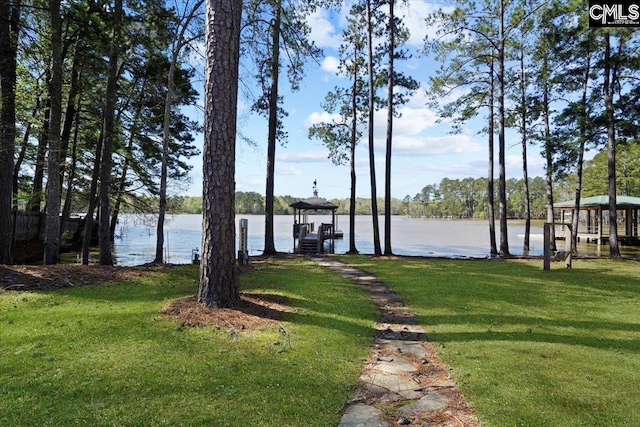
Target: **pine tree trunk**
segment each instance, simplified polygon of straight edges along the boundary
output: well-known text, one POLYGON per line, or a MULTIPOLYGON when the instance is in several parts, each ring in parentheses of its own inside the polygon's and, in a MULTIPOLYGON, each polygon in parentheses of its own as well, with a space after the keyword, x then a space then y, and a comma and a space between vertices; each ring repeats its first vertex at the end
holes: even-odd
POLYGON ((393 97, 394 91, 394 66, 395 44, 394 0, 389 0, 389 50, 388 55, 389 59, 388 70, 388 74, 387 126, 385 168, 385 244, 384 255, 393 255, 391 243, 391 174, 392 152, 393 119, 394 101, 393 97))
POLYGON ((164 236, 164 226, 167 202, 167 185, 168 165, 169 149, 171 109, 173 101, 174 91, 175 86, 174 79, 178 53, 174 51, 170 65, 168 76, 168 86, 165 100, 163 124, 162 156, 161 167, 160 193, 159 196, 159 209, 158 220, 156 230, 156 250, 154 262, 159 264, 163 263, 164 236))
MULTIPOLYGON (((21 167, 26 155, 27 148, 29 144, 29 139, 31 135, 32 123, 28 123, 25 128, 25 132, 24 132, 18 155, 13 166, 12 182, 13 196, 13 209, 17 210, 18 208, 19 178, 21 167)), ((35 116, 35 110, 33 115, 35 116)))
POLYGON ((17 32, 17 23, 19 19, 20 1, 0 0, 0 93, 1 97, 0 102, 0 264, 8 264, 12 262, 11 250, 12 236, 13 232, 11 214, 13 186, 12 179, 14 164, 15 140, 16 131, 15 118, 16 60, 17 32))
POLYGON ((616 150, 615 129, 613 99, 614 90, 612 81, 614 76, 611 64, 611 56, 610 33, 605 31, 604 77, 603 86, 603 94, 605 106, 605 113, 607 128, 608 150, 608 178, 609 188, 608 192, 609 198, 609 241, 610 251, 609 258, 616 259, 621 257, 618 240, 617 231, 617 201, 616 178, 616 150))
MULTIPOLYGON (((40 212, 41 208, 43 192, 44 175, 46 159, 46 155, 48 139, 51 101, 48 92, 44 99, 44 115, 41 129, 38 138, 38 144, 36 156, 35 167, 31 196, 26 210, 34 212, 40 212)), ((46 76, 46 86, 50 89, 51 82, 50 71, 48 68, 45 72, 46 76)))
POLYGON ((490 255, 497 255, 498 251, 496 241, 495 218, 495 198, 494 175, 494 94, 494 61, 492 56, 490 65, 489 88, 489 109, 488 132, 488 145, 489 157, 488 161, 489 165, 487 186, 488 198, 487 208, 489 225, 490 251, 490 255))
POLYGON ((358 109, 358 79, 359 69, 357 61, 358 53, 357 44, 354 43, 353 81, 351 97, 351 109, 353 114, 351 130, 350 161, 350 179, 351 185, 350 196, 349 219, 349 254, 358 254, 355 242, 355 221, 356 199, 356 181, 355 160, 357 137, 358 109))
POLYGON ((504 16, 505 15, 504 0, 501 0, 500 15, 500 39, 498 47, 498 69, 497 78, 498 116, 499 162, 499 195, 500 235, 500 256, 510 256, 508 240, 507 219, 506 177, 506 169, 505 165, 506 159, 505 134, 505 105, 504 94, 505 84, 504 80, 505 72, 505 56, 504 52, 505 44, 505 39, 504 16))
POLYGON ((369 154, 369 163, 371 187, 371 208, 373 235, 374 253, 377 257, 382 254, 380 242, 377 202, 377 192, 375 168, 374 139, 374 115, 375 93, 375 79, 373 67, 373 28, 371 8, 371 0, 366 0, 367 26, 368 62, 369 93, 368 106, 368 132, 369 154))
POLYGON ((524 55, 521 51, 520 62, 520 81, 521 123, 522 145, 523 174, 524 192, 525 225, 525 229, 523 247, 523 253, 527 254, 530 249, 531 212, 530 205, 530 196, 528 174, 527 149, 527 106, 525 71, 524 55))
POLYGON ((61 0, 49 0, 49 7, 51 26, 51 46, 52 56, 50 93, 49 143, 49 153, 47 167, 46 205, 46 215, 44 249, 44 264, 55 264, 59 262, 60 237, 60 218, 61 196, 60 167, 61 162, 60 139, 62 112, 62 75, 63 71, 62 44, 62 25, 60 13, 61 0))
MULTIPOLYGON (((73 186, 75 180, 77 165, 77 147, 79 127, 79 116, 78 112, 79 106, 74 113, 76 117, 74 120, 75 126, 74 135, 71 147, 71 156, 69 168, 67 176, 67 190, 65 195, 65 199, 62 210, 61 223, 61 235, 64 230, 66 222, 69 218, 71 209, 73 186)), ((78 105, 80 102, 78 99, 78 105)))
POLYGON ((275 154, 277 141, 278 113, 279 76, 280 66, 280 37, 281 15, 281 6, 280 1, 276 1, 274 7, 276 8, 272 31, 272 44, 273 54, 271 60, 271 86, 269 94, 268 144, 267 161, 266 191, 265 200, 265 241, 264 254, 275 254, 276 250, 274 242, 274 208, 275 188, 274 184, 275 170, 275 154))
MULTIPOLYGON (((13 209, 18 210, 18 205, 19 181, 20 170, 26 156, 29 145, 33 125, 30 121, 26 126, 20 145, 20 149, 17 158, 13 167, 13 209)), ((33 117, 37 116, 39 111, 42 97, 38 92, 35 97, 36 99, 36 103, 31 113, 33 117)), ((22 209, 28 209, 28 204, 27 206, 22 209)))
POLYGON ((92 176, 88 197, 88 209, 85 217, 83 234, 82 253, 82 265, 89 265, 90 244, 91 245, 93 234, 93 218, 97 203, 97 190, 100 173, 103 141, 103 134, 101 131, 96 145, 92 176))
POLYGON ((242 0, 209 0, 207 3, 206 20, 205 124, 204 129, 205 134, 203 151, 203 236, 198 301, 207 307, 229 307, 237 305, 240 301, 235 262, 235 149, 238 83, 239 46, 242 4, 242 0))
POLYGON ((571 250, 577 253, 577 248, 579 221, 580 203, 582 186, 584 154, 587 135, 587 123, 588 117, 587 108, 587 98, 589 86, 591 68, 590 53, 588 53, 585 74, 585 78, 583 82, 582 90, 581 107, 579 123, 580 129, 577 168, 577 179, 575 191, 575 203, 572 218, 571 243, 571 250))
POLYGON ((114 12, 114 25, 109 56, 104 117, 104 135, 101 170, 100 175, 100 203, 99 226, 99 265, 113 265, 113 259, 111 247, 110 224, 110 190, 112 157, 114 142, 113 136, 115 124, 115 111, 118 71, 118 60, 120 44, 123 7, 122 0, 115 0, 114 12))
POLYGON ((171 113, 175 89, 175 73, 180 53, 184 45, 184 36, 190 24, 204 0, 199 0, 194 5, 189 13, 181 18, 181 27, 174 41, 169 71, 167 81, 167 93, 165 99, 163 123, 163 139, 161 171, 161 179, 159 201, 159 211, 156 236, 157 236, 156 249, 156 253, 154 263, 163 263, 164 235, 164 223, 166 214, 167 196, 168 166, 170 135, 171 113))
MULTIPOLYGON (((546 181, 547 215, 547 223, 555 224, 554 209, 553 180, 553 169, 552 146, 550 124, 550 117, 548 93, 548 86, 546 82, 543 85, 543 112, 545 140, 546 174, 545 173, 546 181)), ((552 226, 550 230, 550 246, 552 251, 556 251, 555 231, 555 227, 552 226)))
POLYGON ((76 39, 74 46, 74 55, 72 63, 71 76, 64 117, 64 122, 61 129, 60 138, 60 157, 61 161, 60 170, 60 180, 61 186, 64 179, 66 168, 65 161, 67 156, 73 125, 76 118, 76 114, 77 100, 80 89, 80 78, 79 41, 76 39))

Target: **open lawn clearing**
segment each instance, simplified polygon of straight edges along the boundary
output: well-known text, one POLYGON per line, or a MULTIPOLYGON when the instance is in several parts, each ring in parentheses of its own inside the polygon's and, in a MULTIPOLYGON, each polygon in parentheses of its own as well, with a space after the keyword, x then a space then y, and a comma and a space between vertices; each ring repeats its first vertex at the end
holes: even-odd
POLYGON ((265 321, 262 327, 242 329, 242 325, 214 327, 189 327, 160 313, 170 300, 196 294, 198 271, 194 266, 181 267, 118 283, 70 288, 45 292, 0 292, 0 425, 20 426, 71 425, 100 425, 335 426, 358 378, 372 341, 375 310, 364 293, 335 274, 302 260, 270 260, 240 275, 241 291, 286 303, 287 309, 281 321, 265 321))
POLYGON ((341 259, 378 276, 399 293, 434 343, 484 426, 640 426, 640 395, 637 391, 640 383, 640 263, 634 261, 576 260, 571 271, 555 263, 550 271, 542 271, 542 260, 524 261, 409 259, 389 259, 345 256, 341 259))

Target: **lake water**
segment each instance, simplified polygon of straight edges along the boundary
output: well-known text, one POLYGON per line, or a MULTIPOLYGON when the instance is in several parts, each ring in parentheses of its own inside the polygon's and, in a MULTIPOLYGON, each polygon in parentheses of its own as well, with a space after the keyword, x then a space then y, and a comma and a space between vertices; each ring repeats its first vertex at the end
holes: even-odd
MULTIPOLYGON (((443 257, 489 257, 489 228, 486 220, 453 220, 392 216, 392 248, 395 255, 443 257)), ((114 247, 116 263, 120 265, 138 265, 151 262, 155 256, 156 231, 155 218, 132 215, 121 215, 116 231, 114 247)), ((201 215, 168 215, 165 227, 165 262, 179 264, 191 262, 193 250, 197 249, 201 254, 201 215)), ((260 255, 264 247, 264 215, 242 215, 237 217, 236 228, 241 218, 248 219, 248 246, 250 255, 260 255)), ((293 253, 293 216, 274 217, 274 241, 277 252, 293 253)), ((357 216, 355 237, 357 250, 363 254, 373 254, 371 216, 357 216)), ((512 255, 522 255, 524 221, 514 221, 508 223, 509 248, 512 255)), ((543 255, 543 221, 534 221, 531 227, 530 248, 529 255, 543 255)), ((349 216, 337 216, 337 229, 343 230, 345 238, 336 240, 335 253, 345 253, 349 247, 349 216)), ((599 256, 608 256, 608 246, 580 243, 577 250, 580 255, 599 256)), ((623 256, 640 259, 640 247, 620 247, 623 256)), ((330 216, 309 216, 309 220, 318 224, 331 221, 330 216)), ((384 251, 384 217, 380 216, 381 245, 384 251)), ((559 250, 564 243, 558 242, 559 250)))
MULTIPOLYGON (((392 249, 395 254, 402 255, 450 257, 487 257, 489 253, 489 228, 486 220, 455 220, 416 218, 392 216, 392 249)), ((121 215, 116 231, 117 236, 114 245, 116 262, 120 265, 138 265, 152 261, 155 253, 156 232, 153 218, 130 215, 121 215)), ((165 262, 174 263, 191 263, 193 249, 201 249, 201 225, 202 217, 198 215, 168 215, 165 227, 165 262)), ((250 255, 260 255, 264 247, 264 216, 240 215, 236 221, 236 228, 241 217, 248 220, 248 246, 250 255)), ((293 216, 275 216, 274 221, 275 248, 280 252, 293 252, 293 243, 292 232, 293 216)), ((372 222, 370 216, 356 216, 355 245, 361 254, 373 254, 372 233, 372 222)), ((509 221, 509 245, 512 255, 522 254, 524 221, 509 221)), ((345 253, 349 247, 349 216, 337 216, 337 228, 344 231, 344 238, 336 240, 335 253, 345 253)), ((532 225, 529 255, 542 255, 542 222, 538 222, 532 225)), ((330 216, 309 216, 309 220, 318 224, 331 221, 330 216)), ((384 251, 384 217, 380 215, 381 243, 384 251)))

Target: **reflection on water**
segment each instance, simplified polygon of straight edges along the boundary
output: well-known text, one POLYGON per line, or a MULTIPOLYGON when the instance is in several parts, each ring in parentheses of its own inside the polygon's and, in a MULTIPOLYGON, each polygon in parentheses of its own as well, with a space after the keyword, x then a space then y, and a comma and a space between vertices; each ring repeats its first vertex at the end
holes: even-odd
MULTIPOLYGON (((489 228, 486 220, 452 220, 417 218, 394 216, 392 220, 392 249, 395 254, 402 255, 452 257, 487 257, 489 253, 489 228)), ((155 254, 156 233, 154 220, 132 215, 122 215, 116 231, 117 238, 114 245, 116 262, 120 265, 139 265, 152 261, 155 254)), ((178 264, 191 262, 193 250, 201 247, 201 215, 176 215, 169 216, 165 225, 165 262, 178 264)), ((275 216, 274 221, 275 248, 280 252, 293 252, 293 216, 275 216)), ((239 215, 236 222, 236 228, 240 218, 248 218, 248 246, 250 255, 260 255, 264 247, 264 216, 239 215)), ((357 216, 355 237, 357 250, 365 254, 373 253, 371 216, 357 216)), ((522 255, 524 221, 509 221, 509 247, 512 255, 522 255)), ((543 245, 543 222, 534 222, 531 228, 530 255, 542 255, 543 245)), ((336 240, 335 253, 344 253, 349 249, 348 216, 339 216, 337 228, 344 231, 344 239, 336 240)), ((580 254, 608 256, 608 247, 581 243, 578 250, 580 254)), ((330 216, 317 215, 308 218, 316 224, 332 221, 330 216)), ((380 217, 381 233, 381 243, 384 249, 384 217, 380 217)), ((622 248, 625 255, 635 256, 638 252, 631 248, 622 248)))

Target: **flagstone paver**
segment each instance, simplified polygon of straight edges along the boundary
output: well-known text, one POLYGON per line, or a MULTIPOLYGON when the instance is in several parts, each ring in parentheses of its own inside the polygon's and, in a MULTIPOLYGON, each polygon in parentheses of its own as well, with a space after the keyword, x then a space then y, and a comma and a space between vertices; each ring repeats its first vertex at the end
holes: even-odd
POLYGON ((404 425, 430 427, 481 427, 450 376, 447 368, 440 360, 434 347, 427 339, 427 335, 398 295, 377 277, 330 257, 317 257, 316 262, 339 273, 369 293, 371 299, 379 310, 379 318, 376 325, 374 346, 359 380, 359 384, 343 415, 338 427, 388 427, 392 425, 404 425))

